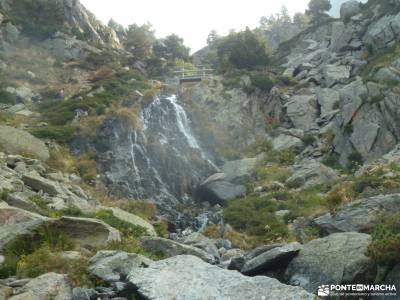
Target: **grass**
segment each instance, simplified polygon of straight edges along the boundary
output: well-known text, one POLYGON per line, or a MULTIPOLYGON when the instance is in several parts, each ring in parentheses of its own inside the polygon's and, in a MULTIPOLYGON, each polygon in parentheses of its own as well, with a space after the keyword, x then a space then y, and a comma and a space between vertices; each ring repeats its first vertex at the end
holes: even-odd
POLYGON ((400 214, 394 214, 390 215, 386 215, 381 218, 381 223, 376 226, 372 234, 372 241, 368 248, 367 255, 377 262, 382 265, 393 265, 400 262, 400 214))
POLYGON ((291 176, 291 173, 290 168, 276 164, 272 164, 274 165, 262 166, 258 167, 256 171, 258 180, 260 180, 265 184, 267 184, 273 182, 273 181, 284 182, 291 176))

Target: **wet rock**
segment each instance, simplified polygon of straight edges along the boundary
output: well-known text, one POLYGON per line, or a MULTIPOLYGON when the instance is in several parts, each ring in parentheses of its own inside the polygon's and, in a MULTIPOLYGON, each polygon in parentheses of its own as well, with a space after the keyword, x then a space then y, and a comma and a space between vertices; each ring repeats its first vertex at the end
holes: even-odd
POLYGON ((263 295, 271 299, 280 299, 284 300, 295 299, 313 299, 314 296, 297 287, 293 287, 285 285, 274 279, 266 277, 246 277, 237 272, 222 269, 216 266, 209 265, 198 258, 191 256, 183 255, 156 262, 148 268, 142 268, 134 270, 129 277, 130 281, 138 288, 138 292, 144 297, 151 300, 172 299, 178 298, 195 300, 208 299, 232 299, 230 300, 255 299, 263 295))
POLYGON ((181 255, 191 255, 196 256, 209 263, 214 263, 215 261, 214 256, 198 248, 192 246, 186 245, 170 240, 158 237, 145 237, 141 239, 142 245, 144 249, 150 252, 155 253, 160 253, 167 257, 171 257, 181 255))
POLYGON ((310 292, 316 292, 318 286, 326 284, 356 283, 360 284, 373 282, 376 274, 376 266, 365 254, 368 246, 371 240, 369 235, 360 233, 350 232, 345 233, 337 233, 321 239, 317 239, 310 242, 303 246, 298 255, 290 262, 286 271, 285 275, 289 284, 300 286, 310 292))

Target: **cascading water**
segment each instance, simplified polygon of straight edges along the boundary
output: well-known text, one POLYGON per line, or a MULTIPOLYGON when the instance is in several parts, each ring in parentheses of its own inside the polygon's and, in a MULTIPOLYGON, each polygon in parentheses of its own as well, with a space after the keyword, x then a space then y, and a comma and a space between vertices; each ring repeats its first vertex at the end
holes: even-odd
POLYGON ((217 171, 216 167, 208 156, 206 150, 202 148, 201 143, 193 133, 190 122, 185 110, 175 95, 157 97, 153 102, 142 108, 140 115, 141 126, 135 129, 125 124, 118 118, 109 119, 102 129, 102 133, 99 138, 99 149, 106 157, 103 165, 105 169, 102 173, 106 175, 106 182, 113 193, 125 197, 135 199, 151 199, 157 202, 159 208, 169 213, 174 210, 181 203, 185 203, 190 200, 189 194, 205 177, 217 171))

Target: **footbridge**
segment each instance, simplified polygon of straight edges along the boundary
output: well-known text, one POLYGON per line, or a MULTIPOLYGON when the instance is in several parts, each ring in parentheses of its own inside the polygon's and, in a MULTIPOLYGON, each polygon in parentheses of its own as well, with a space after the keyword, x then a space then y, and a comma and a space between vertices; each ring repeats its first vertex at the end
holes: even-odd
POLYGON ((179 82, 180 84, 192 82, 199 82, 203 80, 212 76, 214 70, 205 66, 196 66, 193 68, 187 69, 183 68, 174 72, 178 77, 179 78, 179 82))

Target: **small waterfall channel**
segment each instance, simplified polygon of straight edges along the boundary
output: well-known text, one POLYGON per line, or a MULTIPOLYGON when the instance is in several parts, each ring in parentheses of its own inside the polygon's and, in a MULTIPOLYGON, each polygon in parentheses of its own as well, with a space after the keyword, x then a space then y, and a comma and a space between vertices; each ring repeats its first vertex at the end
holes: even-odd
POLYGON ((106 131, 112 133, 105 135, 103 143, 109 145, 107 163, 105 172, 106 180, 113 193, 132 199, 150 199, 156 202, 159 208, 169 213, 179 205, 191 202, 190 194, 196 186, 202 182, 207 176, 218 171, 206 149, 202 148, 202 143, 193 133, 190 120, 183 106, 176 95, 160 95, 151 103, 143 106, 140 112, 140 126, 134 128, 125 125, 117 118, 110 120, 106 131))

